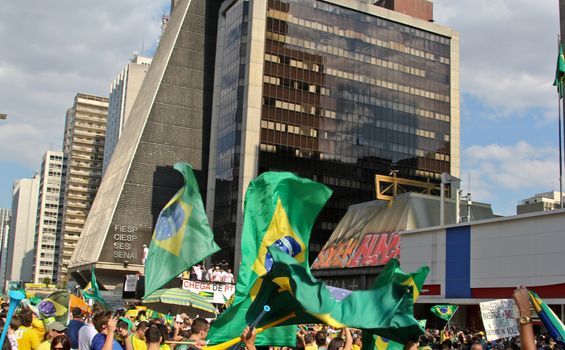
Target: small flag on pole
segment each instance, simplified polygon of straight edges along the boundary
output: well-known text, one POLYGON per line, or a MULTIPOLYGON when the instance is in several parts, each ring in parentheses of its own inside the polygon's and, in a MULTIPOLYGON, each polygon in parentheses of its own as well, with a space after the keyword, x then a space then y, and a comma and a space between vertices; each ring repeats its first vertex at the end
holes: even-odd
POLYGON ((560 41, 559 44, 559 52, 557 60, 556 68, 556 72, 555 79, 553 85, 557 87, 558 93, 560 98, 562 98, 564 93, 563 90, 565 78, 565 60, 562 45, 560 41))
POLYGON ((458 308, 458 306, 452 305, 434 305, 430 310, 433 314, 447 321, 449 321, 458 308))

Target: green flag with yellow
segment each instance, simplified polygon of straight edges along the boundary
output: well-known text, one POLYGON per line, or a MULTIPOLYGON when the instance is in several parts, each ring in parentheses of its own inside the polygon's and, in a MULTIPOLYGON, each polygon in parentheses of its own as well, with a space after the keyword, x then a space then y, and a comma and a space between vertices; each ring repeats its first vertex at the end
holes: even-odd
MULTIPOLYGON (((331 194, 331 190, 323 185, 287 172, 266 172, 250 183, 246 194, 244 208, 244 221, 241 238, 242 259, 237 280, 235 297, 232 306, 218 317, 211 327, 208 336, 210 343, 217 344, 239 339, 240 334, 249 321, 246 317, 249 306, 256 296, 261 284, 258 279, 269 271, 273 264, 273 257, 267 248, 273 245, 295 259, 297 264, 308 269, 308 246, 312 227, 316 218, 331 194)), ((256 345, 266 345, 280 346, 296 344, 296 327, 277 327, 257 335, 256 345)))
POLYGON ((149 295, 160 288, 176 276, 220 249, 214 241, 212 232, 209 225, 196 179, 190 165, 186 163, 178 162, 173 167, 182 174, 184 179, 184 185, 164 207, 158 217, 148 254, 145 267, 145 296, 149 295))
POLYGON ((557 60, 556 69, 555 79, 553 85, 557 87, 558 93, 560 98, 562 98, 564 93, 563 88, 564 88, 565 74, 565 59, 561 42, 559 42, 559 52, 557 60))

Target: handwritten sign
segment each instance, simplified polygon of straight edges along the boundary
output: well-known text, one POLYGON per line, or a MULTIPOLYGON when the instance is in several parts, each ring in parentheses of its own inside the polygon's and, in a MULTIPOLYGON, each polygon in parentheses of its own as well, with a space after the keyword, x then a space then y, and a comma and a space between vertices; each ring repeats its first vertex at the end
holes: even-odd
POLYGON ((492 301, 479 303, 487 340, 491 341, 503 338, 519 336, 519 327, 517 321, 519 314, 516 306, 514 300, 510 299, 501 299, 492 301))

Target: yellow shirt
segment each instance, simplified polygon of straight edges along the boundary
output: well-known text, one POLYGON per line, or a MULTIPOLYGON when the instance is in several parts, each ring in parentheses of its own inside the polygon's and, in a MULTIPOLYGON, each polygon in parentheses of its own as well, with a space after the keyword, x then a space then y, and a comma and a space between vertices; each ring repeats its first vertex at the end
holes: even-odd
POLYGON ((131 341, 133 349, 134 350, 147 350, 147 346, 146 342, 140 339, 136 336, 135 335, 131 335, 131 341))
POLYGON ((44 322, 41 320, 35 317, 33 317, 33 319, 31 327, 36 333, 38 336, 40 340, 44 339, 45 331, 46 333, 45 329, 44 322))
POLYGON ((359 350, 361 349, 359 345, 355 344, 352 345, 352 350, 359 350))
POLYGON ((50 350, 51 346, 51 340, 47 340, 43 342, 42 342, 38 348, 35 350, 50 350))
POLYGON ((18 350, 36 350, 41 344, 41 339, 36 331, 30 327, 21 326, 16 332, 16 337, 18 344, 18 350))
POLYGON ((317 350, 318 348, 316 344, 315 343, 313 344, 309 344, 305 346, 305 350, 317 350))
POLYGON ((168 344, 164 344, 160 346, 160 350, 171 350, 170 346, 168 344))

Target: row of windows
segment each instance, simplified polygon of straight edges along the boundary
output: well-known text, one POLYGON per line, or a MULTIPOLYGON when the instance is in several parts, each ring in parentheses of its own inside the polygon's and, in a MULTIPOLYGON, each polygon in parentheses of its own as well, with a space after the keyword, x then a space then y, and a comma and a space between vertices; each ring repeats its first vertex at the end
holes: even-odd
POLYGON ((326 74, 349 80, 351 80, 384 88, 414 95, 449 103, 450 99, 448 96, 413 87, 385 81, 368 76, 344 71, 338 69, 328 68, 326 70, 326 74))
MULTIPOLYGON (((301 39, 295 39, 292 37, 279 34, 267 31, 265 38, 281 42, 286 42, 287 37, 291 44, 295 41, 297 46, 298 46, 337 56, 343 57, 360 62, 363 62, 389 69, 421 77, 426 77, 426 71, 418 68, 412 67, 394 62, 356 52, 346 50, 329 45, 325 45, 320 43, 301 39)), ((297 60, 291 59, 289 65, 299 68, 307 69, 316 72, 321 71, 321 65, 314 63, 308 63, 297 60), (294 65, 291 64, 294 60, 294 65)), ((282 63, 281 57, 277 55, 269 54, 264 58, 268 61, 278 63, 282 63)))
POLYGON ((263 76, 263 82, 273 85, 283 86, 291 89, 305 91, 322 95, 326 96, 330 96, 330 89, 316 84, 310 84, 291 79, 286 78, 282 78, 266 75, 263 76))
MULTIPOLYGON (((418 37, 425 40, 429 40, 435 42, 445 45, 449 45, 450 41, 449 38, 411 27, 393 22, 380 18, 360 13, 355 13, 355 15, 359 21, 368 22, 378 27, 392 27, 396 30, 418 37)), ((333 15, 341 16, 340 12, 351 11, 343 8, 321 2, 316 2, 314 6, 318 9, 331 13, 333 15)))
POLYGON ((383 41, 374 37, 369 36, 364 33, 359 32, 349 29, 344 30, 338 26, 334 26, 296 17, 291 14, 272 9, 267 9, 267 16, 269 17, 311 29, 333 34, 341 37, 360 40, 366 43, 404 53, 434 61, 438 60, 440 63, 449 64, 450 59, 439 55, 438 57, 432 53, 408 47, 403 43, 388 41, 383 41))

